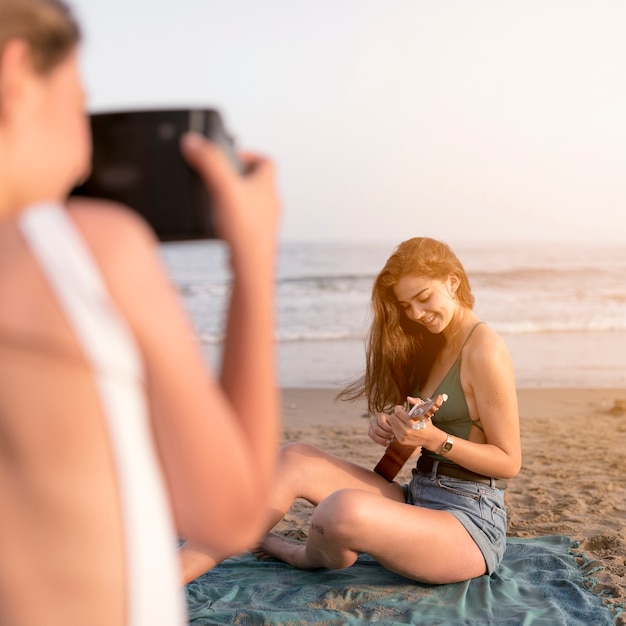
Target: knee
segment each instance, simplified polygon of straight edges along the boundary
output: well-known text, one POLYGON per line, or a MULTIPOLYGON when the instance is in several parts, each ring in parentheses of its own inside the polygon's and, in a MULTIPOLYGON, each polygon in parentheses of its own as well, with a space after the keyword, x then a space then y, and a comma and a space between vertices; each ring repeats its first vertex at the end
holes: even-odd
POLYGON ((300 467, 308 461, 306 460, 315 456, 315 448, 307 444, 299 442, 293 442, 287 444, 280 449, 279 456, 279 466, 281 470, 289 469, 296 467, 300 467))
POLYGON ((355 489, 343 489, 333 493, 320 503, 313 513, 311 520, 311 529, 318 532, 323 531, 324 534, 331 534, 335 540, 348 540, 355 535, 363 524, 369 524, 369 508, 364 500, 368 494, 355 489))
POLYGON ((292 442, 282 447, 279 453, 279 474, 301 474, 312 479, 319 475, 320 469, 324 467, 328 460, 328 455, 321 450, 309 444, 298 442, 292 442))
POLYGON ((316 449, 312 446, 308 444, 297 441, 286 444, 282 447, 279 454, 281 460, 289 460, 302 457, 310 456, 316 449))

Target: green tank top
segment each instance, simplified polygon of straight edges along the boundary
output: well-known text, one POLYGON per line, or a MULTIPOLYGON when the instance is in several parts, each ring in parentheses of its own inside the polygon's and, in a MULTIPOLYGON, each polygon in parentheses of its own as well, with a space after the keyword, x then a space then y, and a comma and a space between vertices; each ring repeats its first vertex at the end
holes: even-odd
MULTIPOLYGON (((433 424, 450 435, 468 440, 472 422, 461 382, 461 354, 464 347, 478 325, 484 322, 477 322, 471 329, 462 345, 457 358, 433 393, 432 397, 442 394, 448 394, 448 399, 432 417, 433 424)), ((430 456, 439 461, 450 463, 451 461, 444 457, 425 449, 421 453, 426 456, 430 456)), ((415 395, 421 397, 420 390, 416 388, 415 395)))

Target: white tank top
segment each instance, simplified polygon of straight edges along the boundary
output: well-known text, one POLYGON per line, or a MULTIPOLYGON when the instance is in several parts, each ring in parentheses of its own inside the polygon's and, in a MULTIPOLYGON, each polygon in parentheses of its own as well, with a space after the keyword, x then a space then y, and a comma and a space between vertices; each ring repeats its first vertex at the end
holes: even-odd
POLYGON ((126 545, 128 626, 181 626, 186 623, 183 593, 170 508, 152 438, 143 383, 144 376, 142 360, 132 334, 111 300, 99 270, 86 245, 66 211, 61 205, 51 202, 32 206, 22 213, 19 221, 20 229, 63 309, 93 369, 98 392, 107 424, 121 498, 126 545))

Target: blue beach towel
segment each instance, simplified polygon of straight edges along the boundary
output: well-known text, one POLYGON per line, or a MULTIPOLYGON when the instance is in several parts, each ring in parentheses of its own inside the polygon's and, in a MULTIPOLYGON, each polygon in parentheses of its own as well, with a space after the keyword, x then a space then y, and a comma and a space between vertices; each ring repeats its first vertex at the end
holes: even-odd
POLYGON ((492 576, 483 576, 466 582, 444 585, 432 585, 412 582, 383 568, 367 555, 362 555, 352 567, 340 571, 322 570, 311 572, 294 569, 279 561, 260 561, 248 554, 229 559, 186 586, 190 625, 195 626, 234 624, 252 626, 261 625, 300 626, 312 624, 343 625, 377 624, 390 626, 398 624, 465 626, 613 626, 614 617, 599 597, 585 587, 583 574, 570 550, 574 545, 568 537, 552 536, 533 539, 509 538, 503 562, 492 576))

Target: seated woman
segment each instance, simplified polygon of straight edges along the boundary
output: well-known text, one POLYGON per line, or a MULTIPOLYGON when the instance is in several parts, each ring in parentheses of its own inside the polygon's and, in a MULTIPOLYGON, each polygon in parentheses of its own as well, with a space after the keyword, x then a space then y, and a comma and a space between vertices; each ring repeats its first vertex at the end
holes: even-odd
MULTIPOLYGON (((505 551, 507 519, 504 504, 505 479, 515 477, 521 466, 519 421, 513 368, 507 347, 499 334, 478 319, 472 309, 474 300, 464 267, 446 244, 427 238, 413 238, 399 245, 375 280, 372 298, 373 320, 370 328, 365 375, 342 393, 344 400, 366 397, 371 415, 369 436, 382 447, 394 442, 422 450, 409 485, 390 482, 375 472, 302 443, 291 443, 281 450, 276 486, 270 501, 267 529, 276 525, 299 497, 317 505, 312 514, 307 542, 303 543, 269 533, 254 551, 260 557, 270 555, 299 568, 345 568, 354 563, 361 551, 370 554, 388 569, 412 579, 432 583, 450 583, 494 572, 505 551), (429 397, 438 399, 427 420, 418 425, 401 406, 408 394, 410 402, 429 397)), ((201 554, 184 554, 186 580, 203 571, 201 554)))

